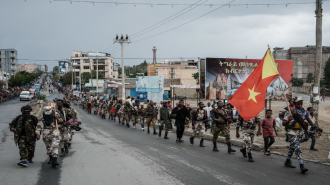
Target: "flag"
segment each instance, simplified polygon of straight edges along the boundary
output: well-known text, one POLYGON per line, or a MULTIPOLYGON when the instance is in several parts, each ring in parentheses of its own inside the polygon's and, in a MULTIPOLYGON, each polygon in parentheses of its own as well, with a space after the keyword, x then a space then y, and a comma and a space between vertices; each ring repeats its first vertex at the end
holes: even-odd
POLYGON ((275 62, 270 52, 269 47, 262 60, 256 68, 252 73, 246 80, 228 100, 228 102, 235 106, 239 114, 243 119, 248 120, 255 117, 264 109, 265 105, 265 97, 267 89, 269 85, 279 74, 276 67, 275 62))
POLYGON ((51 108, 55 108, 54 107, 53 103, 51 103, 47 106, 50 106, 51 108))

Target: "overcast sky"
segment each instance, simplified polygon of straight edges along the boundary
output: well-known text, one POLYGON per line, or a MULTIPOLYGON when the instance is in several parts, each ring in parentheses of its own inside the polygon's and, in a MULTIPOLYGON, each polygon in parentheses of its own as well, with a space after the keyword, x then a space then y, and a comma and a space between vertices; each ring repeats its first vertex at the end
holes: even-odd
MULTIPOLYGON (((276 5, 252 6, 253 3, 271 4, 276 3, 314 2, 315 0, 235 0, 230 7, 226 6, 187 24, 186 23, 215 9, 220 6, 199 6, 193 9, 183 6, 176 5, 172 6, 148 5, 131 5, 97 4, 71 2, 64 2, 44 0, 7 0, 1 0, 0 13, 1 21, 0 48, 13 48, 17 50, 19 59, 33 59, 29 61, 19 60, 19 63, 32 63, 47 64, 50 70, 58 64, 57 60, 69 58, 73 50, 84 51, 105 51, 110 53, 120 63, 121 55, 118 44, 112 45, 116 34, 127 34, 132 35, 153 25, 175 14, 178 16, 182 10, 191 10, 169 22, 138 37, 131 39, 132 43, 124 48, 125 58, 146 58, 147 62, 152 62, 152 46, 156 45, 158 61, 173 58, 193 59, 211 57, 219 57, 242 58, 258 59, 262 58, 269 44, 271 48, 276 47, 285 47, 315 45, 315 4, 303 5, 276 5), (152 36, 183 24, 185 25, 160 35, 138 42, 134 41, 152 36), (235 4, 251 4, 249 5, 235 6, 235 4), (53 61, 32 61, 37 60, 55 60, 53 61)), ((184 3, 225 4, 232 0, 95 0, 95 2, 120 2, 172 4, 184 3)), ((323 46, 330 46, 330 1, 325 1, 323 7, 324 11, 323 22, 323 46)), ((141 63, 145 59, 125 59, 125 65, 135 65, 141 63)))

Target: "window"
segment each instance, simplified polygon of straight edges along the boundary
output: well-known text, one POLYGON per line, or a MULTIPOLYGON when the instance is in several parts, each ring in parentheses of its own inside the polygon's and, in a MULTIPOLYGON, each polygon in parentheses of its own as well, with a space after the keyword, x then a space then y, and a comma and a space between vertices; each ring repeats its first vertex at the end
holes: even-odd
POLYGON ((76 74, 76 77, 79 76, 79 72, 76 72, 75 76, 76 74))
POLYGON ((89 63, 91 61, 87 60, 83 60, 84 63, 89 63))
MULTIPOLYGON (((104 66, 100 66, 99 64, 98 69, 99 70, 104 70, 106 68, 104 66)), ((97 66, 95 64, 94 66, 94 70, 97 70, 97 66)))
POLYGON ((78 54, 75 54, 75 57, 78 57, 78 54))
POLYGON ((112 65, 111 68, 112 70, 112 65))
POLYGON ((84 66, 84 69, 90 69, 90 67, 88 66, 84 66))
POLYGON ((80 69, 80 66, 76 66, 76 69, 80 69))

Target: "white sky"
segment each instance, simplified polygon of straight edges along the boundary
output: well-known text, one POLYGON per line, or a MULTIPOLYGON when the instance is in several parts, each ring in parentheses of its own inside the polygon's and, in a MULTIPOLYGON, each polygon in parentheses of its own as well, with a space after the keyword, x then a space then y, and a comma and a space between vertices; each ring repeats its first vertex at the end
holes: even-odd
MULTIPOLYGON (((124 5, 102 4, 80 3, 60 2, 44 0, 1 0, 0 11, 1 23, 0 48, 15 48, 18 52, 18 59, 54 60, 56 61, 27 61, 19 60, 19 63, 32 63, 47 64, 50 70, 59 63, 55 60, 69 58, 73 50, 84 51, 106 51, 116 58, 120 58, 120 47, 116 44, 111 46, 116 34, 127 34, 131 35, 144 29, 188 7, 186 6, 164 6, 124 5)), ((252 58, 262 58, 267 48, 267 43, 272 47, 285 47, 315 45, 315 4, 303 5, 286 5, 254 6, 250 5, 234 6, 235 4, 274 3, 314 2, 314 0, 235 0, 230 8, 226 6, 190 23, 161 35, 135 43, 133 42, 125 48, 125 58, 148 58, 146 62, 152 62, 152 46, 157 45, 157 57, 159 62, 167 58, 188 59, 193 59, 209 57, 252 58)), ((148 37, 173 28, 211 11, 218 7, 200 6, 179 17, 131 41, 148 37)), ((323 7, 324 11, 323 24, 323 46, 330 46, 330 1, 325 1, 323 7)), ((94 0, 106 2, 165 3, 169 4, 188 3, 193 4, 199 0, 94 0)), ((226 4, 231 0, 203 0, 204 4, 226 4)), ((125 59, 125 65, 135 65, 141 63, 144 59, 129 60, 125 59)), ((120 63, 120 59, 115 60, 120 63)))

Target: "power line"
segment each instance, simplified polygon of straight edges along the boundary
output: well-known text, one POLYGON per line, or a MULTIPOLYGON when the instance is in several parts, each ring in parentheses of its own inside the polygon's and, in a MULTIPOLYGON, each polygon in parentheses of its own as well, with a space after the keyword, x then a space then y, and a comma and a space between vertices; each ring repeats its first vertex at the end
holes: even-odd
MULTIPOLYGON (((27 61, 41 61, 46 62, 46 61, 50 62, 54 61, 56 62, 61 61, 65 61, 68 59, 18 59, 16 60, 27 61)), ((165 59, 163 60, 169 59, 167 60, 174 59, 182 59, 180 58, 188 59, 199 58, 197 57, 167 57, 165 58, 156 58, 159 59, 165 59)), ((127 58, 123 58, 126 59, 130 60, 143 59, 152 59, 154 58, 146 57, 131 57, 127 58)), ((120 58, 113 58, 116 59, 122 59, 120 58)))

